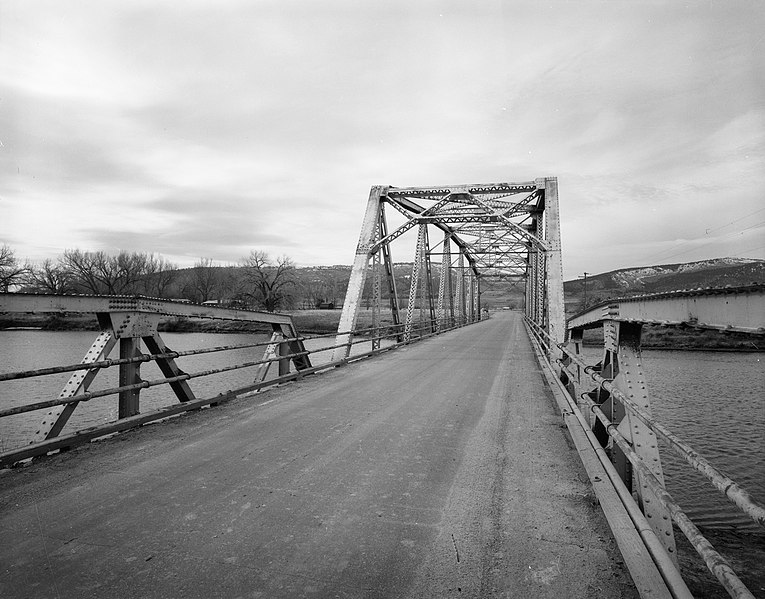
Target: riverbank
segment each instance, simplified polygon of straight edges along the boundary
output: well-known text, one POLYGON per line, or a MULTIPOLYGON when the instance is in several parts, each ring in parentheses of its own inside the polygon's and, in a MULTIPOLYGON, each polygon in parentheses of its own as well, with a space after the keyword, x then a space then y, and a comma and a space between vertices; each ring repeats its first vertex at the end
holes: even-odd
MULTIPOLYGON (((730 331, 723 331, 653 325, 644 325, 641 341, 641 349, 708 351, 765 351, 765 335, 761 334, 757 335, 730 331)), ((602 330, 598 329, 585 330, 583 341, 585 345, 594 346, 603 345, 602 330)))
MULTIPOLYGON (((0 330, 18 329, 53 331, 96 331, 100 329, 96 314, 5 314, 0 316, 0 330)), ((160 321, 157 329, 161 332, 199 332, 222 333, 253 332, 270 332, 272 328, 268 324, 195 318, 169 317, 160 321)), ((306 335, 335 333, 339 325, 341 310, 295 310, 282 312, 291 316, 299 333, 306 335)), ((357 329, 361 330, 372 327, 372 310, 362 309, 358 314, 357 329)), ((381 315, 381 325, 384 327, 392 325, 390 310, 381 315)))
MULTIPOLYGON (((645 325, 641 344, 644 349, 710 351, 762 351, 765 347, 765 335, 750 335, 743 333, 650 325, 645 325)), ((0 314, 0 329, 38 329, 50 331, 100 330, 95 314, 65 315, 47 314, 0 314)), ((170 317, 160 322, 159 332, 208 332, 225 333, 248 332, 270 332, 271 328, 264 324, 230 321, 170 317)), ((304 335, 328 334, 336 332, 339 324, 341 309, 329 310, 296 310, 283 312, 292 317, 298 331, 304 335)), ((361 309, 358 316, 357 329, 372 328, 372 310, 361 309)), ((587 330, 584 336, 585 345, 602 345, 602 334, 600 330, 587 330)), ((393 321, 389 310, 382 314, 382 326, 391 326, 393 321)))

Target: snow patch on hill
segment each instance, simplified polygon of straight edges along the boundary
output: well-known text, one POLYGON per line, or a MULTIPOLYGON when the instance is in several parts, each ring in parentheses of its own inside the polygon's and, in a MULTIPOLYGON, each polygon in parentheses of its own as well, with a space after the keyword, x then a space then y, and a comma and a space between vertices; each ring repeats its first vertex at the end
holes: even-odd
POLYGON ((726 258, 713 259, 687 263, 663 265, 620 270, 611 273, 611 277, 617 287, 628 289, 638 288, 664 275, 675 274, 705 270, 727 266, 731 266, 759 262, 755 259, 726 257, 726 258))

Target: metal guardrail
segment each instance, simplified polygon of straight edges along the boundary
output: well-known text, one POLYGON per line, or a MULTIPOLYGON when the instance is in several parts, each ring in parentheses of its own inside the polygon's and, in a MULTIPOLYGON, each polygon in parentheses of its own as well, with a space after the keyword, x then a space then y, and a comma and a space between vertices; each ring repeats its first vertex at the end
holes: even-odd
POLYGON ((66 416, 60 427, 50 426, 50 434, 29 444, 0 453, 0 467, 8 467, 27 459, 88 442, 99 437, 249 394, 264 388, 337 367, 470 324, 458 319, 426 320, 412 327, 409 339, 403 340, 404 324, 394 325, 380 324, 375 327, 346 332, 304 336, 298 334, 289 315, 262 313, 202 307, 178 303, 155 301, 148 298, 99 298, 91 297, 61 298, 30 296, 22 298, 14 295, 0 296, 0 311, 34 311, 75 312, 97 310, 111 310, 98 313, 103 330, 83 362, 23 371, 0 373, 0 382, 68 373, 74 374, 58 398, 11 407, 0 406, 0 418, 52 408, 66 416), (275 329, 270 340, 180 351, 168 350, 156 331, 157 315, 169 313, 173 315, 264 322, 275 329), (134 411, 113 422, 61 435, 69 414, 78 404, 113 396, 119 396, 121 412, 123 398, 135 395, 134 411), (179 387, 191 380, 232 371, 257 368, 253 383, 206 398, 196 398, 188 387, 179 387), (259 347, 265 347, 263 358, 189 373, 180 370, 174 361, 178 358, 259 347), (137 395, 141 390, 170 384, 181 403, 145 413, 137 413, 137 395), (309 356, 341 348, 349 348, 371 342, 372 350, 316 365, 311 364, 309 356), (98 372, 114 367, 120 368, 120 385, 106 389, 88 392, 87 387, 98 372), (147 346, 161 350, 142 354, 134 344, 129 354, 116 359, 107 358, 108 352, 119 340, 138 341, 135 337, 143 338, 147 346), (142 380, 137 375, 137 366, 150 362, 156 362, 165 376, 154 380, 142 380), (305 342, 332 338, 348 334, 348 342, 306 349, 305 342), (143 310, 156 319, 148 325, 144 322, 136 325, 143 310), (275 362, 279 367, 278 376, 266 380, 269 367, 275 362), (132 314, 132 322, 139 330, 129 331, 129 327, 119 327, 131 318, 126 316, 132 314), (123 371, 133 372, 137 376, 124 378, 123 371), (33 306, 22 299, 31 299, 33 306))
MULTIPOLYGON (((569 405, 579 424, 591 435, 590 424, 579 407, 585 407, 594 415, 611 440, 611 447, 618 447, 639 476, 642 489, 638 489, 638 494, 643 501, 642 510, 630 494, 621 499, 632 504, 628 509, 643 511, 650 500, 647 491, 669 515, 731 597, 742 599, 755 598, 740 579, 728 562, 701 533, 663 485, 663 480, 638 452, 634 443, 623 434, 602 408, 605 402, 599 404, 590 396, 593 391, 604 390, 608 396, 617 400, 625 410, 663 440, 692 467, 705 476, 710 483, 745 514, 758 524, 765 525, 765 508, 754 501, 746 490, 718 470, 688 444, 655 420, 648 413, 625 394, 614 381, 596 372, 593 366, 587 364, 564 343, 556 344, 538 324, 526 318, 528 329, 533 340, 544 349, 544 355, 550 355, 552 347, 556 347, 564 354, 557 361, 561 383, 560 387, 566 393, 569 405), (572 381, 582 386, 585 376, 595 388, 586 393, 572 394, 572 381)), ((592 327, 597 320, 593 309, 584 318, 580 316, 569 320, 569 327, 583 326, 592 327)), ((666 299, 666 293, 651 299, 666 299)), ((609 314, 605 313, 599 317, 608 321, 609 314)), ((547 361, 547 366, 552 370, 552 365, 547 361)))

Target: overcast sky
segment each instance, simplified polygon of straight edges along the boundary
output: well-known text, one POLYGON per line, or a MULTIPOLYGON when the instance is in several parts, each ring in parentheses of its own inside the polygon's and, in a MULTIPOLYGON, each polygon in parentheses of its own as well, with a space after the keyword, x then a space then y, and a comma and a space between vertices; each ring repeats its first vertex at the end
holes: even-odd
POLYGON ((544 176, 559 177, 565 278, 625 267, 727 256, 765 257, 765 1, 504 1, 220 0, 148 1, 0 0, 0 241, 14 248, 18 257, 37 260, 60 255, 65 249, 154 251, 185 267, 204 257, 223 263, 235 262, 254 248, 291 256, 298 264, 351 264, 369 188, 375 184, 404 186, 525 181, 544 176))

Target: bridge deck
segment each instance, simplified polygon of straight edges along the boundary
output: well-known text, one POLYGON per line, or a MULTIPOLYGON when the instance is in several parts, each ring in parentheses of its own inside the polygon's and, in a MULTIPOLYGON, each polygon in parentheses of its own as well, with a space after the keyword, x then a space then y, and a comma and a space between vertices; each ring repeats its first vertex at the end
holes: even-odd
POLYGON ((569 443, 538 368, 518 313, 502 313, 485 322, 308 380, 111 439, 0 477, 0 596, 77 597, 597 597, 636 596, 577 455, 569 443))

